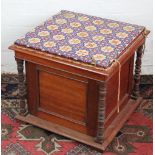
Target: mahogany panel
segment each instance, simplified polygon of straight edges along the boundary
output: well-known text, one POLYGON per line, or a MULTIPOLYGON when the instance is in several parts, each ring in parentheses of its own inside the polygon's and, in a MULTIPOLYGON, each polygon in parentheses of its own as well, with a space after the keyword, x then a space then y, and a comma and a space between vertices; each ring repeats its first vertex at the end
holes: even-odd
POLYGON ((36 64, 32 63, 26 61, 25 65, 26 67, 26 73, 27 89, 27 97, 28 109, 29 113, 35 115, 37 111, 38 96, 37 87, 37 77, 36 64))
POLYGON ((30 62, 26 62, 26 68, 28 88, 28 105, 30 114, 32 114, 39 117, 59 124, 83 133, 94 136, 96 135, 97 121, 98 99, 98 86, 97 81, 73 74, 70 72, 59 69, 50 68, 43 66, 37 65, 30 62))
POLYGON ((116 72, 113 77, 110 78, 107 82, 107 88, 106 111, 106 119, 110 114, 110 113, 114 111, 114 108, 116 112, 117 110, 117 106, 118 88, 118 81, 120 80, 120 98, 119 107, 123 102, 124 98, 126 98, 126 96, 130 91, 132 87, 130 85, 132 84, 133 70, 133 66, 134 54, 130 59, 129 58, 123 66, 121 66, 120 78, 119 80, 119 71, 116 72))
POLYGON ((119 113, 117 111, 117 104, 114 108, 113 106, 113 109, 109 115, 108 116, 107 118, 106 116, 105 124, 104 125, 106 129, 112 122, 119 114, 120 113, 121 113, 121 112, 126 105, 130 99, 130 97, 127 93, 121 101, 119 105, 119 113))
POLYGON ((88 87, 87 100, 88 98, 87 111, 87 121, 88 135, 90 135, 95 136, 97 131, 97 123, 98 107, 98 101, 99 91, 99 87, 96 81, 92 80, 89 80, 88 87))
POLYGON ((44 110, 44 112, 51 113, 49 114, 60 116, 58 115, 63 116, 64 119, 71 119, 72 121, 77 120, 75 121, 80 121, 84 123, 86 122, 86 108, 87 100, 86 96, 87 90, 87 83, 79 81, 70 77, 65 77, 58 75, 54 73, 48 73, 43 71, 39 71, 39 92, 40 96, 39 103, 39 111, 44 110))
POLYGON ((121 80, 120 85, 120 100, 124 98, 123 97, 128 93, 128 85, 130 82, 128 81, 130 81, 129 77, 131 76, 129 76, 130 70, 130 60, 132 59, 128 59, 128 61, 122 66, 121 67, 121 73, 120 82, 121 80))

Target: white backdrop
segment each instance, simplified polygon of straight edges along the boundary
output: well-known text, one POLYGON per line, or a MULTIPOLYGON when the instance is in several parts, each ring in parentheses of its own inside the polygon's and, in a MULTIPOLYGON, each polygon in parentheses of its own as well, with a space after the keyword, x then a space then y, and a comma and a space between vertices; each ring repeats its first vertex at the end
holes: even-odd
POLYGON ((12 44, 16 39, 24 35, 28 31, 45 20, 50 16, 62 10, 67 10, 79 12, 102 17, 127 22, 144 26, 151 31, 151 33, 148 38, 146 44, 146 49, 142 65, 142 74, 153 74, 153 51, 152 22, 152 16, 153 4, 152 0, 76 0, 78 1, 70 0, 3 0, 2 3, 2 72, 16 72, 16 66, 14 58, 14 53, 8 50, 8 46, 12 44))

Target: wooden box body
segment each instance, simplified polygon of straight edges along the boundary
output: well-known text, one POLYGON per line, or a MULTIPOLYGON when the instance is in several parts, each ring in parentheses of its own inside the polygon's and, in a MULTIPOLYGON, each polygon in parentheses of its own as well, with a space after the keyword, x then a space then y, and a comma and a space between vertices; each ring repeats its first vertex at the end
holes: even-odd
POLYGON ((15 57, 17 61, 19 77, 19 93, 21 100, 21 113, 24 115, 26 110, 23 97, 24 91, 23 78, 24 80, 23 71, 23 61, 25 62, 26 72, 27 93, 28 113, 25 117, 18 114, 17 118, 21 120, 32 124, 56 133, 65 136, 94 147, 100 150, 105 150, 105 149, 131 114, 142 100, 142 98, 138 97, 140 76, 141 62, 142 53, 144 49, 145 36, 150 32, 146 32, 142 33, 127 47, 122 55, 106 69, 90 64, 87 64, 57 56, 29 48, 13 44, 10 48, 15 51, 15 57), (134 86, 133 82, 134 58, 135 52, 137 50, 134 82, 134 86), (131 99, 132 91, 134 99, 131 99))
MULTIPOLYGON (((10 49, 14 50, 17 63, 19 78, 19 87, 20 105, 21 109, 20 114, 16 118, 56 133, 89 145, 103 151, 109 144, 131 114, 142 100, 139 96, 139 88, 141 64, 141 59, 144 48, 145 38, 149 32, 143 27, 134 32, 130 33, 132 30, 130 26, 125 26, 123 30, 112 35, 123 38, 121 49, 115 51, 116 46, 112 48, 111 54, 117 55, 116 57, 109 54, 108 64, 104 65, 98 65, 93 56, 101 56, 106 58, 105 53, 99 55, 101 49, 105 52, 110 52, 100 47, 97 51, 98 53, 92 56, 87 50, 77 50, 80 51, 87 52, 87 61, 78 61, 77 57, 66 58, 58 56, 60 51, 58 50, 64 50, 63 54, 75 46, 70 47, 72 43, 72 39, 68 40, 70 49, 65 47, 55 50, 56 42, 47 41, 45 35, 50 35, 49 30, 40 32, 41 27, 37 27, 34 32, 27 33, 27 38, 17 40, 14 45, 10 46, 10 49), (26 105, 24 101, 24 86, 23 63, 25 61, 27 90, 28 115, 26 115, 26 105), (135 71, 134 70, 134 56, 136 52, 136 60, 135 71), (46 49, 56 52, 58 54, 50 53, 46 49), (133 72, 135 72, 134 85, 133 82, 133 72), (40 38, 30 38, 36 36, 40 38), (42 43, 40 37, 43 37, 42 43), (126 36, 131 36, 125 39, 126 36), (127 35, 126 31, 129 31, 127 35), (53 47, 53 49, 48 47, 53 47)), ((119 44, 122 42, 112 38, 108 40, 107 32, 112 33, 112 30, 107 30, 103 29, 99 32, 106 33, 98 41, 105 38, 107 41, 104 47, 109 48, 109 41, 113 44, 119 44)), ((56 41, 64 38, 63 45, 66 45, 66 39, 60 35, 51 35, 56 41)), ((83 42, 84 46, 91 48, 100 46, 100 44, 95 44, 83 42)), ((82 44, 78 44, 76 48, 79 49, 83 49, 82 44)), ((95 26, 87 27, 86 28, 89 32, 95 26)), ((72 27, 77 27, 79 24, 71 23, 72 27)), ((117 24, 110 23, 110 27, 119 25, 117 24)), ((46 23, 42 29, 47 29, 46 23)), ((73 39, 75 45, 75 40, 81 41, 78 39, 73 39)), ((74 55, 75 51, 70 52, 74 55)), ((68 26, 70 29, 70 22, 68 26)), ((60 20, 58 20, 60 25, 60 20)))
POLYGON ((104 82, 107 86, 105 100, 106 98, 105 107, 105 121, 104 128, 108 127, 113 120, 117 116, 118 105, 121 110, 130 97, 132 87, 133 67, 134 54, 121 66, 120 81, 120 101, 119 106, 117 100, 118 91, 119 73, 119 69, 111 76, 109 75, 110 78, 107 79, 106 75, 102 77, 104 81, 101 81, 91 77, 85 75, 83 70, 83 75, 71 71, 66 69, 65 70, 60 67, 47 67, 26 61, 26 73, 28 92, 28 105, 30 114, 38 117, 77 131, 92 136, 96 136, 97 126, 98 113, 99 93, 100 95, 99 88, 100 82, 104 82))

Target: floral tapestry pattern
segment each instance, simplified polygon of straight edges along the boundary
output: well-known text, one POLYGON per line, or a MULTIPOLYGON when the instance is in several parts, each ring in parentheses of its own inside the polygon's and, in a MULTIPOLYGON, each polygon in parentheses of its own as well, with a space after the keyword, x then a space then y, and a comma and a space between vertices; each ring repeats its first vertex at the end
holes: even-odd
POLYGON ((45 52, 77 61, 83 62, 89 64, 94 64, 94 60, 96 66, 105 68, 109 67, 113 60, 118 58, 123 53, 125 48, 129 46, 134 39, 144 30, 144 27, 136 25, 126 23, 98 17, 86 15, 84 14, 67 11, 61 11, 61 12, 51 17, 43 23, 27 33, 24 37, 19 39, 15 41, 15 44, 45 52))

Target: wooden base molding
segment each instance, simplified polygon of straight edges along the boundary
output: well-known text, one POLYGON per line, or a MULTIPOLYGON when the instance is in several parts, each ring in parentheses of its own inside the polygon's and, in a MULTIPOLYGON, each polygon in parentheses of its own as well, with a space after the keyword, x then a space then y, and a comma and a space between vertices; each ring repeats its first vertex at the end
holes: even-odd
POLYGON ((104 140, 102 144, 97 143, 95 142, 95 138, 67 128, 57 124, 55 124, 39 118, 30 114, 29 114, 26 116, 17 115, 16 117, 17 119, 34 125, 47 130, 61 135, 72 139, 85 144, 93 147, 101 151, 104 151, 106 148, 111 142, 117 133, 122 127, 129 117, 134 111, 138 105, 142 102, 142 98, 140 97, 135 100, 130 99, 124 108, 113 121, 109 127, 105 129, 104 135, 104 140))

